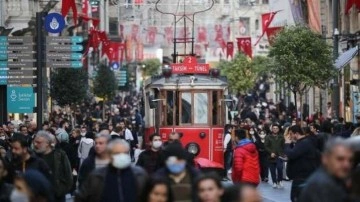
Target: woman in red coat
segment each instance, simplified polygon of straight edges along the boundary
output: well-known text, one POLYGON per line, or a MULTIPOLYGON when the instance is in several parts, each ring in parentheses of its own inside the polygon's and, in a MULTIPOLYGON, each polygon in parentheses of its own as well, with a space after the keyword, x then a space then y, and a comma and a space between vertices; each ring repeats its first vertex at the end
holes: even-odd
POLYGON ((245 130, 235 130, 235 138, 238 143, 234 151, 233 161, 232 174, 232 181, 235 183, 242 183, 249 184, 255 186, 259 185, 260 179, 260 172, 259 157, 258 152, 255 145, 251 140, 247 139, 245 130))

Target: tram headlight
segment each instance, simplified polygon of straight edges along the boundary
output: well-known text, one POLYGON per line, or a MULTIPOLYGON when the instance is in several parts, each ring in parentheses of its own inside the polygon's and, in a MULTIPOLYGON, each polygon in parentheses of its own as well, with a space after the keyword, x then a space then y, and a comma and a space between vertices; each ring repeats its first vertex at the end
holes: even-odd
POLYGON ((200 146, 196 143, 192 142, 192 143, 187 144, 185 148, 186 148, 187 151, 195 156, 197 156, 200 152, 200 146))

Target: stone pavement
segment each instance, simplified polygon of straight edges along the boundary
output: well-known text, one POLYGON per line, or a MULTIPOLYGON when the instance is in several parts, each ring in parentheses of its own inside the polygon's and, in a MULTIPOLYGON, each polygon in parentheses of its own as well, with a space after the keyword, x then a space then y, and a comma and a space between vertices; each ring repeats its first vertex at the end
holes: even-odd
POLYGON ((290 196, 291 182, 284 181, 283 183, 284 187, 283 189, 276 189, 272 188, 272 184, 268 183, 261 183, 258 188, 258 189, 260 193, 263 197, 264 198, 263 202, 290 202, 290 196))

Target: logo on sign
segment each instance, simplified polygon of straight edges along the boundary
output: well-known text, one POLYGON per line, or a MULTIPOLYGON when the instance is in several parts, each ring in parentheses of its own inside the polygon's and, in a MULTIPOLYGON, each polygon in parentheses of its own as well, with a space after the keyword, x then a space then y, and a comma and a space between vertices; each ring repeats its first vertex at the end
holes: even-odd
POLYGON ((11 92, 11 96, 10 94, 11 101, 16 101, 17 95, 16 97, 16 92, 17 91, 13 90, 11 92))
POLYGON ((65 25, 65 20, 63 16, 61 14, 57 13, 49 13, 45 18, 44 26, 46 31, 50 33, 59 33, 64 29, 65 25))

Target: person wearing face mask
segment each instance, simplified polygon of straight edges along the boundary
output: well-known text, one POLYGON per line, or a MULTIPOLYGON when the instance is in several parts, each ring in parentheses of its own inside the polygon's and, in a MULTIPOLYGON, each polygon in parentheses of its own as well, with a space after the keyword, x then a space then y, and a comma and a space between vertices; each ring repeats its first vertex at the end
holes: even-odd
POLYGON ((136 165, 140 166, 146 170, 149 175, 153 174, 153 173, 164 166, 164 157, 162 149, 162 142, 161 138, 159 134, 153 133, 155 134, 150 135, 150 148, 142 152, 139 156, 139 158, 136 165))
POLYGON ((266 133, 264 130, 260 130, 258 134, 257 132, 255 135, 255 140, 256 138, 255 144, 259 154, 260 172, 261 180, 264 182, 268 182, 268 177, 269 173, 268 164, 269 153, 266 151, 264 143, 265 143, 266 133))
POLYGON ((198 176, 198 171, 187 163, 187 151, 183 148, 181 144, 176 142, 168 145, 165 151, 165 155, 166 159, 165 163, 165 167, 157 171, 155 175, 166 179, 170 182, 172 190, 174 194, 174 202, 188 202, 197 201, 197 196, 195 184, 195 181, 198 176))
POLYGON ((109 165, 98 169, 88 176, 87 180, 83 183, 75 197, 75 202, 137 202, 140 200, 140 196, 143 191, 148 178, 146 172, 140 167, 131 165, 131 158, 129 154, 130 150, 130 146, 129 143, 121 139, 117 139, 110 141, 107 147, 108 154, 111 156, 111 161, 109 165))
POLYGON ((10 202, 55 202, 52 192, 52 187, 50 183, 46 178, 46 177, 36 170, 28 170, 22 175, 17 176, 14 181, 15 187, 11 193, 10 198, 10 202))
POLYGON ((94 133, 92 132, 87 132, 85 136, 86 137, 81 138, 78 148, 77 153, 80 160, 80 167, 83 162, 89 155, 91 148, 93 148, 94 144, 94 133))
POLYGON ((34 149, 37 154, 46 162, 50 169, 53 174, 53 178, 50 180, 54 188, 55 194, 55 200, 58 202, 65 202, 65 195, 69 192, 72 187, 73 179, 71 166, 67 156, 64 151, 59 149, 55 149, 52 145, 55 141, 55 137, 51 134, 45 131, 40 131, 36 133, 34 141, 34 149))

